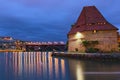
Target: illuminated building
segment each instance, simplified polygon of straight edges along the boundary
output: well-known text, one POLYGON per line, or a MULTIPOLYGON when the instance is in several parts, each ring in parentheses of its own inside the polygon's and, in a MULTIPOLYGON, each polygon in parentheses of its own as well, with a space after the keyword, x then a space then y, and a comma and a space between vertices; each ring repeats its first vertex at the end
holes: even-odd
POLYGON ((14 44, 15 40, 11 37, 7 37, 9 36, 5 37, 0 37, 0 49, 15 49, 15 45, 14 44))
POLYGON ((118 51, 118 31, 117 33, 118 28, 117 28, 108 22, 102 15, 95 6, 87 6, 85 7, 84 7, 77 21, 72 27, 68 34, 68 51, 76 51, 76 50, 81 52, 85 52, 85 48, 82 43, 84 41, 97 41, 100 43, 94 47, 97 48, 101 51, 105 52, 118 51))
POLYGON ((0 37, 0 50, 12 49, 13 50, 23 50, 24 46, 24 42, 20 40, 16 40, 11 37, 6 36, 8 37, 6 37, 5 35, 4 37, 0 37))

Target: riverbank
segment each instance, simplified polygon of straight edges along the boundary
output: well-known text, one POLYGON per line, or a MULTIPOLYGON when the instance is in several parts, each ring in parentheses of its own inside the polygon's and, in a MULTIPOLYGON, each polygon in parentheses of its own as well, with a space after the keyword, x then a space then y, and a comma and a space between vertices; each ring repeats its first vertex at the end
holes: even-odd
POLYGON ((80 54, 76 53, 74 54, 68 53, 52 53, 51 57, 52 56, 57 57, 68 58, 77 59, 84 60, 88 60, 101 61, 119 61, 120 59, 120 54, 118 53, 107 53, 109 54, 105 53, 107 54, 103 53, 105 54, 101 53, 80 53, 82 54, 78 53, 80 54))
POLYGON ((20 50, 10 49, 6 49, 4 50, 0 50, 0 52, 22 52, 24 50, 20 50))

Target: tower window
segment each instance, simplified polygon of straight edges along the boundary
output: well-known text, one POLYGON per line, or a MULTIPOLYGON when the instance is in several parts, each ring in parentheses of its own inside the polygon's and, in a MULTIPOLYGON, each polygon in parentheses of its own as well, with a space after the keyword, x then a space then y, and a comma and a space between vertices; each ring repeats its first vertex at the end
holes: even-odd
POLYGON ((93 29, 93 33, 96 33, 98 31, 94 30, 93 29))

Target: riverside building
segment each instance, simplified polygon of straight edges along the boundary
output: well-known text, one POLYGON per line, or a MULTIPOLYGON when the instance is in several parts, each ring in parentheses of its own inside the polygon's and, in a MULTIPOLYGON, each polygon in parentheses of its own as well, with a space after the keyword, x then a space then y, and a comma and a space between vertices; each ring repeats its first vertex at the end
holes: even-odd
MULTIPOLYGON (((113 25, 106 20, 103 16, 98 10, 95 6, 87 6, 83 8, 81 13, 79 17, 78 18, 78 19, 74 25, 72 25, 71 29, 68 34, 68 51, 77 51, 84 52, 86 51, 86 47, 83 45, 83 41, 91 42, 93 41, 97 41, 98 43, 97 45, 91 46, 98 49, 99 49, 99 51, 105 52, 118 51, 118 28, 113 25)), ((87 48, 90 48, 89 44, 87 48)))

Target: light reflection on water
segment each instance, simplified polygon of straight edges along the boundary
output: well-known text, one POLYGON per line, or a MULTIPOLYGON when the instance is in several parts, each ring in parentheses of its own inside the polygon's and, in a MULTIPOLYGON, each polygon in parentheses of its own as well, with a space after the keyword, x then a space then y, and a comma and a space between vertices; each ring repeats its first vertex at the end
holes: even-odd
MULTIPOLYGON (((62 80, 60 79, 66 80, 65 77, 66 77, 65 70, 65 60, 61 59, 59 59, 51 57, 51 53, 49 52, 50 53, 44 52, 16 52, 12 53, 1 53, 1 55, 0 55, 5 63, 3 62, 0 65, 5 66, 5 74, 4 76, 9 78, 11 78, 15 80, 27 80, 25 79, 34 80, 32 79, 39 80, 62 80)), ((2 67, 3 68, 4 70, 4 67, 2 67)))
POLYGON ((64 59, 51 57, 51 52, 15 52, 13 53, 0 53, 0 80, 102 80, 118 80, 120 79, 119 74, 120 76, 120 68, 119 70, 120 64, 118 63, 102 63, 87 61, 83 61, 71 59, 64 59), (112 73, 109 73, 110 72, 112 73))

